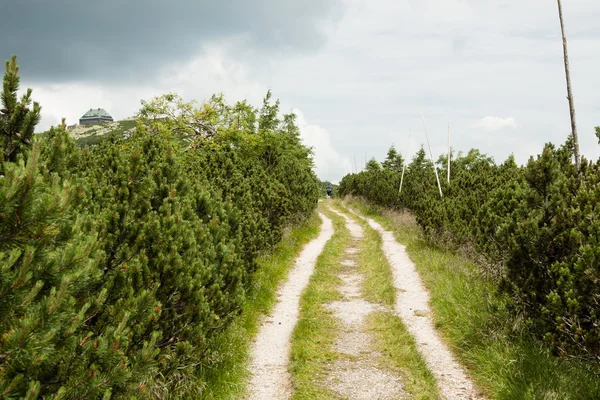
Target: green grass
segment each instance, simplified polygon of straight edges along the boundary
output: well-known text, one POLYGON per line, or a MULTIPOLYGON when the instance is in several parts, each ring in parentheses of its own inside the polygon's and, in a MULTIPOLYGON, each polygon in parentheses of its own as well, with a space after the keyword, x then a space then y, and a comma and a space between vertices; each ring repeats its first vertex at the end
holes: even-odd
POLYGON ((377 221, 387 229, 394 231, 398 241, 407 246, 407 250, 431 294, 431 306, 436 327, 461 361, 468 369, 478 387, 491 399, 600 399, 600 381, 579 364, 561 359, 552 355, 547 345, 535 340, 519 329, 518 321, 507 311, 505 300, 496 291, 493 283, 481 277, 475 265, 466 259, 432 245, 425 240, 419 228, 409 216, 384 211, 355 200, 347 202, 352 208, 377 221))
POLYGON ((334 362, 340 356, 333 348, 339 329, 339 321, 333 317, 331 312, 324 307, 324 304, 340 299, 341 295, 335 287, 342 283, 338 275, 341 267, 340 263, 344 255, 344 250, 350 241, 350 234, 345 226, 342 218, 328 211, 326 207, 321 205, 320 210, 333 221, 335 232, 317 260, 314 272, 300 302, 300 317, 292 335, 290 368, 294 387, 293 399, 297 400, 306 399, 333 399, 340 398, 335 393, 323 387, 319 383, 327 372, 327 365, 334 362))
POLYGON ((393 307, 395 303, 395 291, 391 269, 381 248, 382 242, 378 233, 372 229, 363 221, 357 218, 341 205, 339 201, 335 200, 330 202, 336 210, 344 213, 351 218, 363 228, 364 235, 360 245, 357 261, 359 270, 365 277, 362 287, 362 292, 366 300, 373 303, 379 303, 389 307, 393 307))
POLYGON ((268 313, 276 302, 276 290, 286 277, 295 259, 304 245, 317 236, 320 230, 321 220, 315 212, 307 221, 292 230, 275 249, 271 254, 261 257, 258 262, 259 266, 254 277, 254 284, 241 313, 229 327, 210 344, 215 356, 212 365, 199 368, 197 378, 207 384, 202 396, 203 399, 239 399, 245 394, 247 382, 249 378, 248 367, 251 340, 258 331, 258 324, 261 316, 268 313))
POLYGON ((395 372, 401 376, 405 391, 411 393, 411 398, 421 400, 440 399, 435 378, 418 352, 414 339, 406 329, 400 318, 393 314, 385 312, 377 312, 368 316, 367 325, 375 340, 375 348, 383 355, 382 366, 391 371, 395 372))
MULTIPOLYGON (((413 399, 438 399, 439 395, 435 378, 418 352, 414 339, 406 329, 401 319, 392 312, 377 312, 370 315, 366 320, 368 332, 373 335, 376 350, 383 355, 381 367, 391 371, 402 377, 404 389, 411 394, 413 399)), ((364 234, 357 260, 359 266, 359 270, 365 277, 362 287, 363 295, 367 301, 384 305, 394 310, 396 292, 393 283, 391 268, 382 249, 382 241, 380 235, 365 222, 357 218, 340 205, 339 201, 333 201, 334 208, 345 213, 362 226, 364 234)))

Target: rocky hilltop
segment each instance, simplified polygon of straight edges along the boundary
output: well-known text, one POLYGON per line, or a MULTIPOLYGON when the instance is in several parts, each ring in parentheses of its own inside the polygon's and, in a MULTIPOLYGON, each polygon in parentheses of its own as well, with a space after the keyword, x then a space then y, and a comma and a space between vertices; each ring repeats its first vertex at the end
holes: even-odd
POLYGON ((127 138, 134 130, 136 126, 136 120, 134 117, 118 121, 89 125, 78 125, 69 129, 69 133, 77 142, 81 146, 91 145, 96 144, 109 137, 113 133, 127 138))

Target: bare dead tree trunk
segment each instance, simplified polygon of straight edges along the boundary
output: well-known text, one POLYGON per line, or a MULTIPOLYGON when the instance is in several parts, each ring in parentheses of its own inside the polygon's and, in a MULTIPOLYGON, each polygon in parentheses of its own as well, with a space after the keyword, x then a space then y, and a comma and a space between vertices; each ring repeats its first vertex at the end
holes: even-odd
POLYGON ((399 194, 401 194, 401 192, 403 184, 403 180, 406 168, 406 163, 410 146, 410 141, 412 132, 409 131, 408 143, 407 146, 404 157, 403 158, 403 167, 402 172, 400 185, 399 190, 399 194))
POLYGON ((564 55, 564 61, 566 77, 569 106, 570 110, 571 124, 574 147, 574 155, 577 169, 579 172, 580 166, 580 159, 578 138, 576 124, 576 119, 574 103, 571 86, 571 81, 568 56, 566 35, 564 25, 563 17, 561 0, 557 0, 559 12, 559 16, 561 27, 563 45, 564 55))
POLYGON ((432 164, 435 174, 439 190, 440 195, 441 199, 443 197, 443 193, 441 187, 439 176, 432 153, 429 140, 424 118, 422 114, 421 113, 421 117, 423 124, 425 132, 431 159, 432 164))
POLYGON ((448 122, 448 150, 447 165, 447 181, 449 185, 450 183, 450 161, 451 157, 450 138, 450 122, 448 122))

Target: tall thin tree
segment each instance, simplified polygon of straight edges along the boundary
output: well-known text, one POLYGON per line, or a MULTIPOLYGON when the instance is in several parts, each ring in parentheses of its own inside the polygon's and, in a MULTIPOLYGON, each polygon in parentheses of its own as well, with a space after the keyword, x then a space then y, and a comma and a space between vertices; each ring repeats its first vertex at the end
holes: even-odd
POLYGON ((578 138, 576 124, 576 119, 574 103, 572 92, 570 72, 566 36, 563 17, 561 0, 557 0, 558 6, 560 23, 561 27, 563 45, 564 55, 564 61, 568 95, 567 98, 569 102, 570 113, 571 121, 572 135, 574 147, 574 154, 577 171, 580 167, 580 159, 578 138))

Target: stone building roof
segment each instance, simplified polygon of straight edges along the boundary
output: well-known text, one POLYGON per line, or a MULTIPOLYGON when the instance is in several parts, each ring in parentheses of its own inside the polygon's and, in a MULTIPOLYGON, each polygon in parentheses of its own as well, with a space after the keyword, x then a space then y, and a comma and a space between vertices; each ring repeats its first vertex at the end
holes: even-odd
POLYGON ((98 109, 91 109, 83 115, 80 119, 83 120, 89 119, 106 118, 112 118, 109 113, 105 110, 101 108, 96 108, 98 109))

